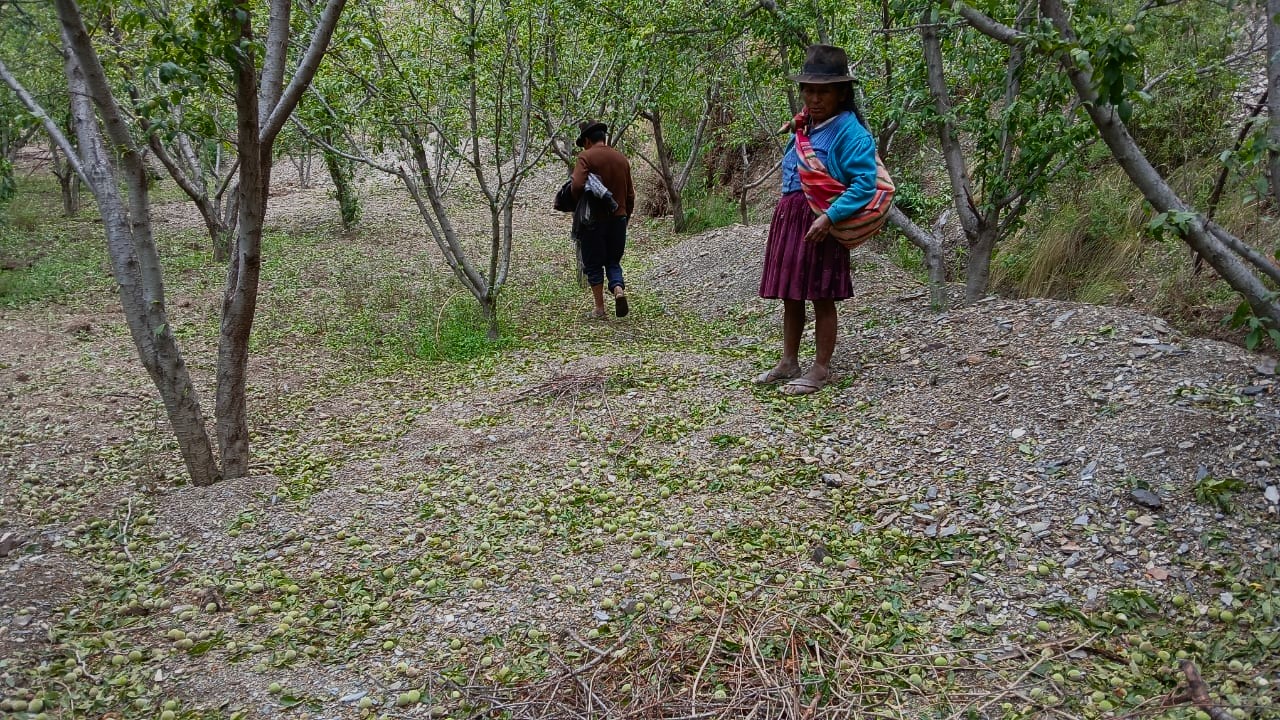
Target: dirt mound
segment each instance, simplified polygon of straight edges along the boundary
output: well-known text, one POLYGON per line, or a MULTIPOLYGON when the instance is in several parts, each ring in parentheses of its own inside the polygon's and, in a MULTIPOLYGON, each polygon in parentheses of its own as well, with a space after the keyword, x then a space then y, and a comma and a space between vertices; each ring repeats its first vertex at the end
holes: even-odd
MULTIPOLYGON (((659 254, 643 279, 668 303, 684 306, 708 318, 719 318, 731 311, 757 315, 776 311, 780 303, 760 299, 758 295, 768 226, 735 224, 695 235, 659 254)), ((854 276, 855 295, 849 304, 857 305, 877 299, 919 294, 921 286, 913 277, 864 246, 853 253, 851 259, 854 276)))

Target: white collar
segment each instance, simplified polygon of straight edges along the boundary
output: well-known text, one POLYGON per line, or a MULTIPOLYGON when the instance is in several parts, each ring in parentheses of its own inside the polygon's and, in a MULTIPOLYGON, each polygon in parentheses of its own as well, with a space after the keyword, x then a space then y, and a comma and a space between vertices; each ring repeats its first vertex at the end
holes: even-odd
POLYGON ((842 115, 844 111, 841 111, 827 119, 816 125, 812 126, 810 133, 811 132, 816 131, 828 125, 838 118, 842 115))

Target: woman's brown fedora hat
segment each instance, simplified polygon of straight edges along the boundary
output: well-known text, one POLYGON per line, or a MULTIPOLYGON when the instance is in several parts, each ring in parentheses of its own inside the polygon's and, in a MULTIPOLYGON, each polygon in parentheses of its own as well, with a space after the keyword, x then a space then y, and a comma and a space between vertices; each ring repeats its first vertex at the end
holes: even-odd
POLYGON ((801 73, 791 76, 791 80, 800 83, 832 83, 853 82, 854 78, 849 72, 849 63, 846 51, 841 47, 820 44, 807 47, 806 57, 801 73))

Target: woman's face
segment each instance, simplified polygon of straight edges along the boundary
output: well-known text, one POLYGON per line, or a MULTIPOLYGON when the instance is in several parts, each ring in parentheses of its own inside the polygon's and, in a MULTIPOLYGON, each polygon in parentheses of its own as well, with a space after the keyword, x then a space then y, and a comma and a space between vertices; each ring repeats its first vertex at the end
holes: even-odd
POLYGON ((838 113, 848 91, 847 86, 843 83, 801 83, 800 88, 805 104, 808 109, 810 117, 813 122, 822 122, 838 113))

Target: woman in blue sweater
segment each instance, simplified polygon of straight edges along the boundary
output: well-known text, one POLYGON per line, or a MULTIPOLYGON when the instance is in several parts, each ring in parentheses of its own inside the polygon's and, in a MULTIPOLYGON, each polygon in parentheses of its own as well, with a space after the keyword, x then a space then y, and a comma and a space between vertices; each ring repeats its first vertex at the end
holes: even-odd
POLYGON ((856 109, 845 50, 828 45, 813 45, 808 50, 802 73, 791 78, 799 83, 806 107, 793 129, 805 136, 832 180, 846 187, 821 214, 815 213, 801 188, 800 171, 805 166, 793 135, 782 163, 782 192, 770 225, 759 296, 783 301, 783 348, 779 363, 756 379, 761 384, 785 382, 780 391, 791 396, 814 393, 831 380, 830 363, 835 347, 837 323, 836 302, 852 296, 849 251, 829 233, 832 224, 844 220, 868 204, 876 193, 875 143, 856 109), (797 357, 806 317, 806 301, 814 307, 816 352, 813 364, 803 372, 797 357))

